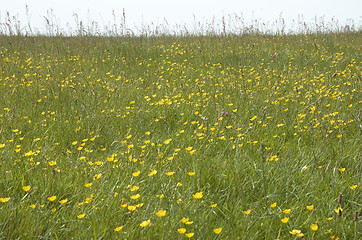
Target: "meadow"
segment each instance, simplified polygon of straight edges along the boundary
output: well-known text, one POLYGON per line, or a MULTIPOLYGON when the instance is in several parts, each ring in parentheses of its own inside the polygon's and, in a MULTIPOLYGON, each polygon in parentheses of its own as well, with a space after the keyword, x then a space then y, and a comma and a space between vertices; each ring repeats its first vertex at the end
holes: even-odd
POLYGON ((191 36, 122 36, 118 37, 74 36, 0 36, 0 239, 333 239, 361 239, 362 182, 361 167, 362 96, 361 81, 362 31, 277 35, 262 34, 191 36))

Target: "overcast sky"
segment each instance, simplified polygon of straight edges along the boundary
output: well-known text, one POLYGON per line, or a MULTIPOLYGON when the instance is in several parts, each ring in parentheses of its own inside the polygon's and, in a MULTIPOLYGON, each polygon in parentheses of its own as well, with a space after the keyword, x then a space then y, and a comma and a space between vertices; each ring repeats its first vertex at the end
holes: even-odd
POLYGON ((228 16, 235 14, 243 18, 245 22, 249 22, 253 19, 259 19, 266 23, 275 21, 280 18, 280 13, 287 23, 293 19, 298 21, 298 16, 303 16, 304 21, 311 22, 314 17, 324 17, 325 21, 329 21, 333 18, 341 24, 345 24, 347 19, 351 19, 359 27, 362 23, 362 0, 356 0, 246 0, 174 0, 59 0, 1 0, 0 13, 0 22, 5 22, 6 11, 13 15, 17 15, 19 20, 26 26, 27 22, 25 6, 28 5, 30 18, 30 22, 33 28, 42 29, 45 25, 44 16, 47 16, 47 11, 52 9, 56 19, 54 19, 56 24, 65 27, 67 23, 74 24, 74 13, 76 13, 83 22, 95 21, 101 24, 113 24, 112 10, 114 10, 116 16, 119 22, 124 8, 126 15, 126 22, 129 27, 136 26, 147 25, 151 23, 163 23, 165 18, 170 25, 179 24, 190 25, 194 20, 194 15, 198 21, 207 21, 213 18, 220 20, 222 16, 228 16))

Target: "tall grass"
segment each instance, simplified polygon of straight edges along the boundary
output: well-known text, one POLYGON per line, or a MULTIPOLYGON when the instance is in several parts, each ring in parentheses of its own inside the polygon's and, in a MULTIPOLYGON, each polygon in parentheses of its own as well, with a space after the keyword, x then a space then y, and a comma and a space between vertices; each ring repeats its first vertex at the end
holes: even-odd
POLYGON ((91 36, 75 33, 75 37, 55 36, 0 36, 0 95, 3 99, 0 103, 0 236, 4 239, 36 238, 57 239, 279 239, 361 239, 361 179, 361 31, 280 35, 256 34, 185 34, 181 36, 148 34, 137 36, 123 33, 116 37, 91 36))

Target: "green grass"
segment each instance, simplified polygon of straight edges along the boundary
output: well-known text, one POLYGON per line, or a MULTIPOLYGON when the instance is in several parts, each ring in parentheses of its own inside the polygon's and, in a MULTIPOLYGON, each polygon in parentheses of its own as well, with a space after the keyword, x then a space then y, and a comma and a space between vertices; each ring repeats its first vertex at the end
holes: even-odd
POLYGON ((362 237, 359 219, 354 219, 355 212, 361 212, 361 127, 361 60, 362 31, 352 33, 293 35, 284 36, 250 35, 239 36, 127 37, 0 37, 0 175, 0 239, 187 239, 186 234, 194 232, 193 239, 295 239, 298 234, 291 234, 293 229, 300 230, 305 239, 358 239, 362 237), (155 214, 163 208, 167 214, 161 218, 155 214), (148 219, 151 223, 144 228, 139 225, 148 219), (193 194, 201 192, 203 198, 195 199, 193 194), (181 218, 189 218, 188 224, 180 222, 181 218), (213 231, 218 228, 223 228, 219 235, 213 231), (187 231, 183 234, 177 232, 183 228, 187 231), (312 224, 316 224, 319 228, 312 230, 312 224), (289 217, 287 224, 280 221, 289 217), (48 200, 52 196, 57 196, 54 201, 48 200), (344 208, 339 215, 338 207, 344 208))

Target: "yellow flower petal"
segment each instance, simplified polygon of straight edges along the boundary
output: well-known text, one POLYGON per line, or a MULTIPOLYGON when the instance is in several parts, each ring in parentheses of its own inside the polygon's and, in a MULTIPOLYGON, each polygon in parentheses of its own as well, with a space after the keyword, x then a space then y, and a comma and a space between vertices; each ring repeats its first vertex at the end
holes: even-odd
POLYGON ((193 193, 193 197, 196 199, 201 199, 203 196, 203 192, 198 192, 194 194, 193 193))
POLYGON ((81 214, 76 217, 79 219, 81 219, 85 217, 85 214, 81 214))
POLYGON ((164 217, 166 214, 166 210, 161 210, 159 211, 155 214, 159 217, 164 217))
POLYGON ((220 234, 222 230, 222 228, 217 228, 213 230, 215 234, 220 234))
POLYGON ((310 205, 305 207, 307 208, 307 209, 311 211, 312 210, 314 209, 314 205, 310 205))
POLYGON ((318 229, 318 225, 314 224, 313 223, 310 227, 313 231, 317 231, 318 229))
POLYGON ((55 200, 56 200, 57 196, 52 196, 47 199, 52 202, 55 200))
POLYGON ((148 227, 146 226, 150 225, 150 220, 146 220, 148 221, 144 221, 139 225, 142 227, 148 227))
POLYGON ((181 234, 184 234, 186 232, 186 228, 180 228, 176 230, 181 234))
POLYGON ((122 230, 123 226, 121 226, 116 228, 113 230, 117 232, 122 230))
POLYGON ((187 236, 189 238, 193 237, 194 235, 194 233, 188 233, 184 235, 187 236))
POLYGON ((26 193, 27 192, 31 189, 31 187, 29 184, 28 186, 24 186, 23 189, 26 193))

